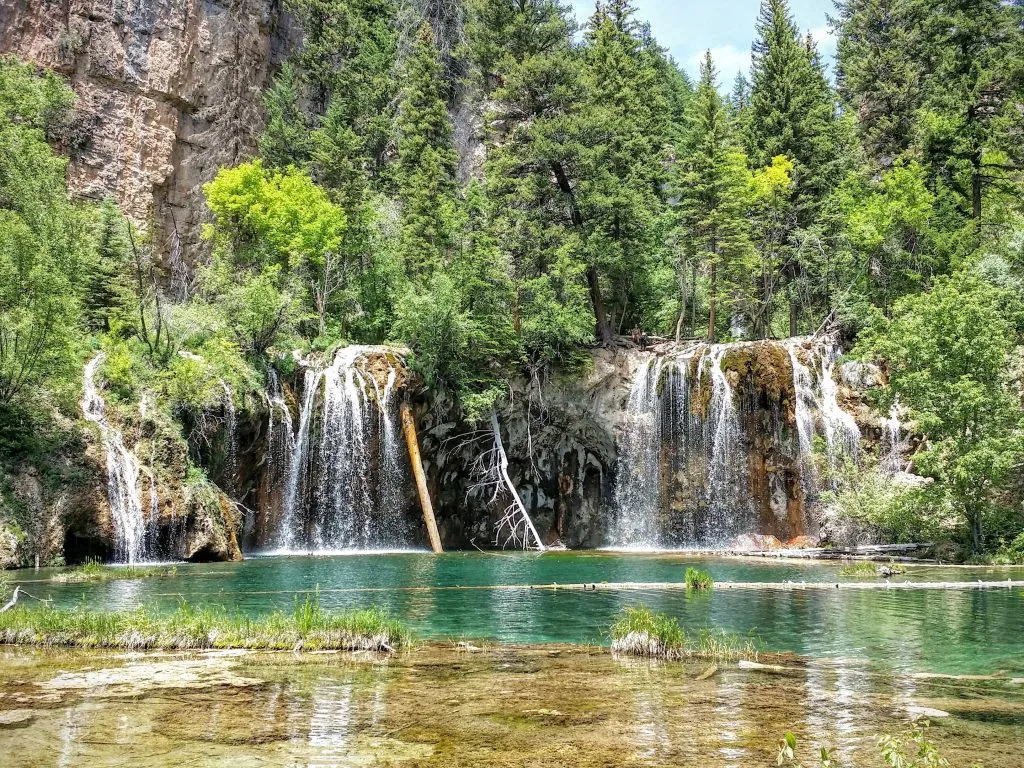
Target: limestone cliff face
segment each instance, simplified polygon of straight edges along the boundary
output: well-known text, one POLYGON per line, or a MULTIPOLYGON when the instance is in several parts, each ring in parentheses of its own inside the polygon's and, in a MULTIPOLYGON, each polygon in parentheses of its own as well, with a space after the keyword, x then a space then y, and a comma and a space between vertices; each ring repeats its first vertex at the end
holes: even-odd
POLYGON ((219 166, 234 164, 253 152, 262 126, 261 94, 273 65, 288 45, 288 24, 282 21, 280 0, 0 0, 0 52, 11 53, 67 76, 77 95, 76 139, 68 178, 73 192, 87 198, 113 197, 129 217, 155 225, 159 246, 172 268, 193 262, 201 245, 202 185, 211 179, 219 166))

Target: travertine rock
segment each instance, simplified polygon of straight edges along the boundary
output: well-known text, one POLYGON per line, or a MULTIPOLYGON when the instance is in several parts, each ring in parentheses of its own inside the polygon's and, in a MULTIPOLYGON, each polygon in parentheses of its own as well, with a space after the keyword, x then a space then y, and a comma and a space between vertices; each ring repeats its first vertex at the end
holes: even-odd
POLYGON ((219 166, 236 164, 254 151, 262 125, 261 94, 274 64, 287 48, 289 24, 282 22, 280 0, 0 0, 0 50, 51 68, 68 77, 78 97, 78 124, 86 139, 73 153, 68 177, 73 191, 87 198, 113 197, 128 216, 156 227, 156 240, 170 266, 195 263, 203 248, 200 238, 203 210, 201 186, 212 178, 219 166))

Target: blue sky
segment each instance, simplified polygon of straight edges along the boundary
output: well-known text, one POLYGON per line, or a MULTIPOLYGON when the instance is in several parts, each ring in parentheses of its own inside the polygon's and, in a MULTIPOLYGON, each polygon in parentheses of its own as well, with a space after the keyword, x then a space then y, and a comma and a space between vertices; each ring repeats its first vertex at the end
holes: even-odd
MULTIPOLYGON (((639 18, 650 23, 655 39, 669 49, 676 61, 695 78, 705 49, 711 49, 722 88, 728 89, 738 71, 749 69, 750 55, 760 0, 635 0, 639 18)), ((810 30, 817 41, 824 61, 831 67, 836 45, 828 27, 827 14, 834 10, 832 0, 790 0, 790 7, 798 27, 804 32, 810 30)), ((593 13, 594 0, 571 0, 578 21, 582 24, 593 13)))

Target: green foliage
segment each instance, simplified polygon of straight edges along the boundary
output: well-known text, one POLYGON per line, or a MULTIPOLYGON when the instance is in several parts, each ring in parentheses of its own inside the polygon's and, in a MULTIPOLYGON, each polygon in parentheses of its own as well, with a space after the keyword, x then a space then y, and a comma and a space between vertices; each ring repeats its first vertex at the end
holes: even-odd
POLYGON ((455 174, 457 159, 453 144, 453 132, 442 90, 441 64, 431 27, 425 22, 420 28, 405 66, 397 125, 399 136, 396 176, 402 208, 401 252, 409 277, 426 276, 448 258, 455 244, 458 223, 455 197, 455 174))
POLYGON ((1010 390, 1006 377, 1007 360, 1017 337, 1016 321, 1020 319, 1020 300, 965 269, 949 276, 936 279, 930 291, 905 297, 894 304, 892 320, 881 318, 863 335, 859 348, 887 362, 890 373, 886 399, 900 398, 927 439, 926 448, 914 459, 917 470, 938 480, 960 523, 965 524, 969 543, 977 552, 985 543, 985 520, 998 504, 998 496, 1024 456, 1020 401, 1010 390))
POLYGON ((723 662, 742 660, 756 660, 758 656, 758 645, 752 638, 743 638, 736 635, 705 629, 695 635, 687 634, 675 618, 653 612, 645 606, 626 607, 610 629, 613 653, 671 660, 702 659, 723 662))
POLYGON ((222 648, 324 650, 328 649, 394 651, 410 644, 410 634, 404 626, 376 607, 331 614, 320 607, 319 597, 306 595, 305 601, 296 603, 293 615, 276 612, 262 617, 251 617, 216 607, 197 608, 182 602, 174 613, 160 614, 141 607, 132 611, 118 612, 98 611, 84 606, 72 609, 32 608, 19 606, 0 614, 0 643, 57 647, 112 648, 140 650, 157 648, 187 650, 222 648))
POLYGON ((71 92, 51 75, 36 76, 32 68, 7 57, 0 58, 0 407, 31 394, 44 382, 58 382, 70 376, 76 367, 75 354, 82 320, 81 289, 92 246, 86 212, 69 201, 64 180, 66 161, 53 152, 46 142, 46 128, 61 120, 72 104, 71 92))
MULTIPOLYGON (((899 734, 883 734, 878 740, 882 762, 885 768, 949 768, 950 764, 927 737, 928 721, 917 721, 910 730, 899 734)), ((797 738, 788 731, 780 742, 776 765, 786 768, 806 768, 804 763, 797 759, 797 738)), ((822 746, 816 762, 806 767, 819 766, 823 768, 840 768, 835 749, 822 746)))
POLYGON ((687 589, 698 590, 710 590, 713 586, 713 578, 706 572, 690 567, 688 567, 685 573, 685 581, 687 589))
POLYGON ((177 566, 110 566, 96 560, 89 560, 83 566, 66 571, 56 575, 52 580, 61 583, 71 583, 118 580, 130 580, 160 577, 172 577, 177 575, 177 566))
POLYGON ((347 225, 345 214, 305 173, 289 168, 282 171, 266 171, 259 160, 221 171, 204 189, 214 220, 205 233, 215 244, 214 261, 207 273, 207 290, 221 298, 238 344, 250 354, 261 354, 295 324, 303 321, 304 311, 314 310, 319 334, 326 331, 328 316, 346 289, 352 267, 341 248, 347 225))
POLYGON ((399 305, 395 331, 414 346, 413 365, 424 373, 429 385, 456 392, 470 423, 480 420, 506 392, 502 382, 516 356, 517 344, 510 320, 509 306, 511 299, 510 286, 492 242, 479 229, 477 238, 471 233, 451 269, 451 275, 437 271, 422 288, 411 288, 399 305))
POLYGON ((750 202, 752 184, 745 157, 737 144, 724 102, 717 89, 716 76, 709 51, 701 67, 701 78, 691 110, 686 149, 678 180, 680 225, 684 232, 687 260, 694 260, 708 271, 710 280, 708 339, 714 342, 719 319, 727 319, 738 295, 745 291, 740 285, 749 278, 755 256, 745 215, 750 202))

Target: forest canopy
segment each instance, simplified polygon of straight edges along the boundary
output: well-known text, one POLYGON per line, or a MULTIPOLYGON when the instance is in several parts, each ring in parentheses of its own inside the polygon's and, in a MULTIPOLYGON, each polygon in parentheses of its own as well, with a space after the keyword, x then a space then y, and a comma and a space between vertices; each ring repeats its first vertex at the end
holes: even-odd
MULTIPOLYGON (((1021 529, 1024 453, 1021 424, 1024 118, 1024 6, 999 0, 839 0, 830 19, 839 43, 835 64, 824 61, 814 39, 796 26, 786 0, 762 0, 750 71, 724 84, 709 51, 694 82, 664 50, 629 0, 605 0, 580 24, 559 0, 473 0, 441 4, 370 0, 284 0, 302 35, 263 95, 266 120, 256 156, 220 172, 205 187, 209 218, 202 255, 185 270, 169 270, 155 247, 149 222, 127 222, 112 205, 73 201, 64 180, 74 96, 58 77, 6 58, 0 61, 0 403, 5 424, 32 424, 48 406, 74 410, 69 395, 88 349, 104 348, 108 384, 124 401, 153 386, 187 441, 204 428, 202 410, 222 397, 222 382, 243 393, 271 366, 293 367, 292 351, 329 350, 347 342, 407 345, 427 386, 454 398, 468 423, 480 422, 507 397, 509 380, 584 366, 588 349, 640 327, 652 336, 720 342, 828 332, 890 373, 878 402, 901 401, 928 442, 917 469, 938 481, 921 504, 955 512, 958 533, 977 551, 1005 544, 1021 529)), ((26 438, 8 429, 6 451, 24 451, 26 438)))

